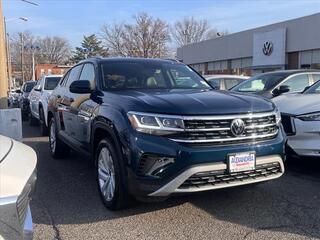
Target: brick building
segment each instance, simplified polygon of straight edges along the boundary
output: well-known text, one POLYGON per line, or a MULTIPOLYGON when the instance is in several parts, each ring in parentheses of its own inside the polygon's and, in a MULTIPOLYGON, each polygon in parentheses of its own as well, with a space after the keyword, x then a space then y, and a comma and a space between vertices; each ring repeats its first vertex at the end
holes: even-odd
POLYGON ((48 64, 37 64, 35 68, 35 74, 36 80, 40 79, 42 75, 59 74, 64 74, 71 66, 64 65, 48 64))

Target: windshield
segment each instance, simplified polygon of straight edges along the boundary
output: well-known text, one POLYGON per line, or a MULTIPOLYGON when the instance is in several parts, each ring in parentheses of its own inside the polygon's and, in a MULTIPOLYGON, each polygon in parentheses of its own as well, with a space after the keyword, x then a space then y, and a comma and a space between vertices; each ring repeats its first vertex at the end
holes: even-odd
POLYGON ((51 90, 55 89, 55 88, 60 80, 62 78, 60 77, 46 77, 45 82, 44 89, 47 90, 51 90))
POLYGON ((31 92, 31 91, 35 85, 37 83, 35 82, 28 82, 30 83, 25 83, 23 90, 23 92, 27 92, 27 93, 31 92))
POLYGON ((107 89, 121 90, 119 89, 210 89, 211 87, 196 73, 186 65, 174 63, 152 62, 126 62, 120 61, 114 62, 106 62, 102 64, 104 87, 107 89))
POLYGON ((305 94, 311 94, 318 93, 319 95, 320 91, 320 80, 314 84, 308 89, 303 93, 305 94))
POLYGON ((261 74, 253 77, 241 83, 232 89, 232 90, 242 92, 257 92, 269 90, 285 78, 287 77, 287 74, 274 73, 272 74, 261 74))

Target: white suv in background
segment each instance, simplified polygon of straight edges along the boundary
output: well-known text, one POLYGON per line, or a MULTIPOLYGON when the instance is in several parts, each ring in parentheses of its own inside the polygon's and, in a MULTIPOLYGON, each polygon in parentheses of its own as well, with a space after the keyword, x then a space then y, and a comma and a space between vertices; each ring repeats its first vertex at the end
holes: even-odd
POLYGON ((37 83, 29 95, 30 107, 30 125, 35 125, 40 122, 40 126, 42 135, 46 135, 47 133, 47 129, 48 125, 47 120, 47 115, 48 99, 52 92, 55 88, 63 75, 50 75, 46 76, 43 76, 37 83))

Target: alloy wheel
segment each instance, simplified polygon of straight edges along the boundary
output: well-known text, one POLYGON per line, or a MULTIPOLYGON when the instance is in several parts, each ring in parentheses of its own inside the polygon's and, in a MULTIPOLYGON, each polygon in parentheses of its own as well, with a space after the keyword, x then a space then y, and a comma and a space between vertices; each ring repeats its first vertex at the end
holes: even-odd
POLYGON ((113 199, 115 190, 115 173, 114 168, 113 159, 109 150, 107 147, 103 147, 100 152, 98 158, 98 168, 97 166, 98 172, 98 178, 100 190, 102 194, 106 201, 110 201, 113 199))

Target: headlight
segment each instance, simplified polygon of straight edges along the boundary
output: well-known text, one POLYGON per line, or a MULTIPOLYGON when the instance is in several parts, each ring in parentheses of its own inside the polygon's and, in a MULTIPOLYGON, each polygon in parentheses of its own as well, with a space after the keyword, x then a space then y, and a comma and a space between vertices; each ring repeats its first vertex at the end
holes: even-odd
POLYGON ((130 121, 133 128, 140 132, 157 135, 167 135, 182 131, 184 131, 184 126, 183 122, 182 117, 166 115, 135 112, 129 112, 128 115, 130 121))
POLYGON ((313 112, 315 113, 311 113, 297 116, 297 118, 303 121, 320 121, 320 112, 313 112))
POLYGON ((279 125, 281 124, 281 114, 278 108, 275 109, 276 119, 276 124, 279 125))

